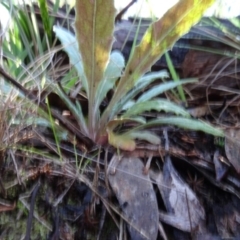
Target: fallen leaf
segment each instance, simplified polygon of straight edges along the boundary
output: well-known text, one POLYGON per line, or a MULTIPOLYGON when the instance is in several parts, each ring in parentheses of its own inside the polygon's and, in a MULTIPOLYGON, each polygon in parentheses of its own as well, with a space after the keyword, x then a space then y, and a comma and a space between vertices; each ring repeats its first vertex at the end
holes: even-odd
POLYGON ((112 159, 108 169, 108 179, 113 190, 119 202, 123 215, 127 220, 129 233, 131 237, 131 239, 135 239, 139 240, 144 239, 148 239, 152 240, 157 239, 158 229, 158 208, 156 196, 153 188, 152 184, 148 175, 144 175, 143 171, 144 165, 139 158, 128 158, 124 157, 119 161, 119 156, 115 155, 112 159), (115 166, 113 172, 112 170, 112 166, 115 166))
POLYGON ((160 220, 183 231, 191 232, 201 226, 205 219, 205 212, 196 195, 193 191, 183 180, 179 175, 173 165, 171 160, 169 156, 167 156, 164 163, 163 172, 158 174, 155 180, 161 193, 165 206, 167 210, 167 213, 161 211, 159 214, 160 220))
POLYGON ((239 174, 240 172, 240 129, 228 129, 226 130, 225 131, 225 152, 228 159, 239 174))

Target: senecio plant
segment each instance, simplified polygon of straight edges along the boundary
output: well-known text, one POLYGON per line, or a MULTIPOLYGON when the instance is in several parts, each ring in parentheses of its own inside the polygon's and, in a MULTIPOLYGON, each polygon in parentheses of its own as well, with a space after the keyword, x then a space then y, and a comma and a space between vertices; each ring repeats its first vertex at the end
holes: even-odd
MULTIPOLYGON (((126 65, 123 55, 118 51, 111 51, 114 38, 114 23, 116 13, 113 0, 87 0, 83 1, 76 1, 76 9, 75 30, 76 36, 69 31, 59 26, 54 26, 54 31, 61 42, 79 76, 79 81, 75 80, 74 84, 88 97, 88 115, 84 116, 80 103, 72 103, 57 85, 56 91, 72 112, 76 119, 83 134, 99 145, 110 144, 119 149, 133 151, 136 146, 136 139, 141 139, 154 144, 160 144, 160 138, 148 129, 153 126, 164 124, 170 124, 189 129, 203 131, 218 136, 223 136, 223 132, 203 122, 191 118, 188 112, 173 102, 157 97, 163 92, 176 87, 180 85, 196 81, 195 78, 176 82, 168 81, 149 89, 144 92, 143 89, 157 79, 169 77, 166 71, 150 72, 151 67, 166 51, 170 49, 179 38, 190 30, 191 26, 197 23, 206 9, 212 4, 215 0, 181 0, 160 19, 152 23, 147 30, 140 43, 132 48, 130 56, 126 65), (163 117, 147 121, 141 114, 150 110, 171 112, 176 115, 169 117, 163 117), (109 103, 104 110, 100 111, 101 104, 110 90, 114 93, 109 103), (118 127, 130 122, 133 127, 117 132, 118 127)), ((63 88, 68 91, 67 84, 63 88)))

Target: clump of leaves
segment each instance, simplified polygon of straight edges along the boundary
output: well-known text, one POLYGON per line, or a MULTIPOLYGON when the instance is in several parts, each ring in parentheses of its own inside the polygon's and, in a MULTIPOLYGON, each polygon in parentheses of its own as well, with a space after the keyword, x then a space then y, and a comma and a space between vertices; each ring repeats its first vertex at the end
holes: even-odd
MULTIPOLYGON (((42 127, 51 127, 54 132, 54 127, 58 128, 52 117, 53 113, 49 113, 49 105, 43 103, 44 106, 42 110, 38 107, 41 101, 41 94, 45 94, 49 84, 46 84, 51 75, 52 68, 56 68, 57 60, 53 59, 55 51, 55 46, 56 40, 53 36, 52 28, 56 17, 59 18, 60 0, 55 1, 51 6, 46 0, 39 0, 38 2, 20 3, 7 2, 5 1, 1 2, 1 6, 7 9, 9 14, 8 24, 2 35, 2 53, 5 61, 1 62, 1 71, 11 73, 7 76, 3 74, 5 81, 1 85, 1 101, 6 101, 5 99, 11 98, 18 107, 19 112, 14 116, 12 121, 7 121, 10 125, 14 122, 13 126, 27 125, 36 124, 42 127), (12 83, 17 88, 13 90, 12 83), (8 81, 12 82, 10 85, 8 81)), ((67 5, 65 14, 64 16, 66 20, 61 21, 61 24, 68 25, 68 16, 71 9, 67 5)), ((54 71, 55 76, 58 74, 54 71)), ((57 141, 55 133, 55 140, 57 141)))
MULTIPOLYGON (((28 1, 21 4, 10 1, 1 2, 1 7, 6 9, 9 14, 9 18, 7 21, 7 26, 4 32, 4 38, 2 46, 4 57, 7 63, 7 67, 12 76, 18 78, 18 80, 22 80, 29 76, 37 78, 34 74, 37 72, 36 70, 38 67, 38 72, 36 75, 40 73, 39 69, 45 71, 48 66, 52 61, 52 48, 55 46, 56 40, 53 36, 52 27, 58 16, 57 12, 60 7, 60 0, 55 1, 52 5, 52 11, 50 11, 50 6, 46 0, 39 0, 34 2, 28 1)), ((66 20, 68 13, 66 13, 66 20)))
MULTIPOLYGON (((149 72, 155 61, 166 51, 201 18, 203 11, 214 1, 200 0, 188 0, 180 1, 175 7, 168 11, 162 19, 155 22, 148 28, 139 45, 134 46, 127 64, 120 52, 115 51, 111 52, 113 40, 115 12, 113 0, 86 1, 76 1, 76 20, 75 24, 76 36, 67 30, 57 25, 54 29, 57 36, 61 41, 65 50, 68 54, 71 62, 75 69, 71 69, 60 84, 52 83, 46 73, 51 62, 52 58, 47 56, 40 61, 38 66, 34 65, 35 55, 29 60, 35 67, 36 75, 31 68, 31 79, 45 80, 51 83, 46 87, 48 91, 57 93, 65 103, 78 124, 78 128, 67 118, 58 113, 49 102, 45 103, 31 92, 22 90, 23 94, 19 94, 16 99, 21 101, 30 98, 25 107, 21 109, 22 119, 26 125, 43 126, 47 127, 53 131, 55 143, 43 140, 47 147, 51 149, 51 153, 41 152, 34 148, 20 148, 22 152, 27 152, 31 160, 39 155, 60 166, 64 165, 64 170, 55 172, 65 177, 69 177, 87 183, 89 187, 94 189, 94 185, 81 174, 75 172, 82 168, 81 163, 74 169, 67 158, 61 152, 61 140, 75 142, 75 138, 66 133, 63 129, 54 122, 56 117, 71 133, 75 133, 78 138, 79 131, 99 145, 110 144, 117 148, 132 151, 136 148, 136 139, 141 139, 154 144, 160 144, 160 138, 148 129, 153 126, 165 124, 170 124, 194 130, 200 130, 218 136, 223 136, 223 132, 205 123, 192 119, 185 109, 170 101, 158 97, 161 93, 186 83, 195 82, 195 78, 175 82, 171 81, 156 85, 152 88, 146 88, 156 80, 167 78, 169 74, 165 71, 149 72), (148 120, 142 114, 151 110, 171 112, 171 116, 148 120), (77 100, 79 95, 87 97, 88 107, 87 113, 84 109, 83 103, 77 100), (104 101, 110 91, 112 95, 109 102, 102 108, 104 101), (68 79, 75 70, 79 78, 73 77, 68 79), (68 98, 69 94, 75 99, 68 98), (38 73, 41 65, 41 74, 38 73), (40 107, 36 111, 36 105, 40 107), (34 103, 29 106, 30 101, 34 103), (61 157, 56 159, 56 155, 61 157)), ((71 151, 75 155, 76 165, 79 157, 86 158, 85 154, 80 156, 77 143, 71 151)), ((49 30, 50 27, 46 21, 44 26, 46 33, 45 39, 51 40, 52 36, 49 30)), ((31 53, 31 46, 42 45, 43 41, 38 41, 30 44, 26 54, 31 53)), ((17 49, 17 54, 23 50, 26 42, 17 49)), ((15 68, 13 74, 20 80, 19 73, 14 73, 19 69, 15 68)), ((42 13, 47 9, 42 0, 42 13)), ((140 165, 139 174, 142 170, 142 165, 140 165)), ((4 92, 11 92, 8 88, 4 92)), ((19 36, 16 30, 16 38, 19 36)), ((18 124, 15 118, 14 124, 18 124)), ((24 180, 26 181, 28 173, 24 180)))
MULTIPOLYGON (((73 104, 58 86, 57 92, 73 113, 78 121, 79 126, 82 132, 96 143, 103 144, 107 142, 118 148, 126 150, 135 150, 135 138, 146 140, 154 144, 159 144, 160 140, 158 136, 145 129, 154 125, 167 124, 172 124, 180 127, 203 131, 218 136, 223 136, 223 132, 205 123, 191 119, 189 114, 182 108, 174 103, 167 100, 158 98, 159 94, 180 85, 196 81, 195 79, 191 79, 174 82, 170 81, 161 84, 152 89, 142 92, 143 89, 158 78, 167 78, 168 74, 164 71, 149 73, 151 67, 166 51, 170 49, 181 36, 188 32, 192 25, 196 24, 200 19, 203 13, 214 1, 195 1, 189 0, 181 1, 171 9, 159 20, 150 25, 138 46, 133 46, 130 57, 126 65, 123 57, 120 52, 111 52, 111 48, 113 40, 115 12, 113 0, 103 1, 76 1, 76 18, 75 25, 76 37, 67 30, 57 26, 54 27, 54 31, 63 44, 65 50, 68 54, 72 64, 77 70, 80 80, 77 84, 82 86, 80 92, 87 95, 88 103, 88 112, 87 116, 84 115, 80 104, 73 104), (180 116, 168 118, 160 118, 148 121, 140 114, 150 110, 170 112, 180 116), (111 89, 114 93, 107 107, 101 112, 99 108, 105 97, 111 89), (118 127, 130 122, 134 123, 132 128, 119 133, 114 132, 118 127)), ((67 92, 67 86, 63 87, 67 92)))

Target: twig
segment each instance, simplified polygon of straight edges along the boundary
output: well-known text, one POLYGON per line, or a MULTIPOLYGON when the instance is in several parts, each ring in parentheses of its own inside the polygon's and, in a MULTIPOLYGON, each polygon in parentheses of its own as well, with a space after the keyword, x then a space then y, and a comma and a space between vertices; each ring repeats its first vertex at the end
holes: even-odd
POLYGON ((122 17, 132 5, 136 2, 138 1, 136 0, 132 0, 131 2, 118 13, 115 18, 115 22, 120 22, 122 18, 122 17))

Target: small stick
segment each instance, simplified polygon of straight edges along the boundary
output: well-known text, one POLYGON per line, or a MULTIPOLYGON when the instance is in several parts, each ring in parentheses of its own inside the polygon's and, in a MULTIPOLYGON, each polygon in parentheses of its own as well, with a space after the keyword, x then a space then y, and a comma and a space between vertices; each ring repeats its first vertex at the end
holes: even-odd
POLYGON ((118 13, 115 18, 115 23, 120 22, 122 19, 122 17, 132 5, 136 2, 138 1, 136 0, 132 0, 131 2, 118 13))

